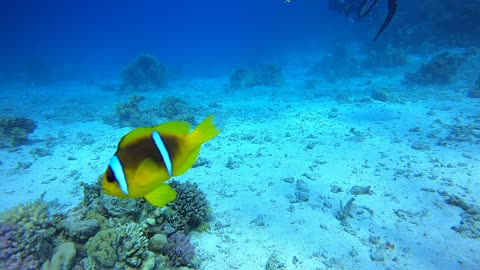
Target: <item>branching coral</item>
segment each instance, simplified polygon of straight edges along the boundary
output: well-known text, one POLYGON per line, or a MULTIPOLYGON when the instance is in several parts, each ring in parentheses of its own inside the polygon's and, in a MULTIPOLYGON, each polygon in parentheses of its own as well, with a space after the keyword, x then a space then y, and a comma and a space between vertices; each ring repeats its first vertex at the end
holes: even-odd
POLYGON ((163 65, 159 63, 157 59, 153 56, 145 54, 140 54, 122 71, 121 76, 121 83, 120 90, 125 91, 134 91, 149 90, 157 88, 165 87, 166 83, 166 69, 163 65))
POLYGON ((147 249, 147 238, 145 237, 143 228, 139 224, 133 223, 127 223, 114 228, 110 228, 99 232, 93 237, 88 240, 85 246, 88 256, 92 258, 96 266, 100 269, 118 267, 124 269, 126 264, 131 267, 136 267, 140 266, 142 262, 143 254, 147 249))
POLYGON ((186 266, 194 266, 193 261, 195 254, 195 248, 190 241, 190 236, 186 235, 181 232, 176 232, 168 237, 168 243, 164 246, 163 250, 163 254, 169 258, 170 265, 175 267, 186 266))
POLYGON ((34 121, 30 119, 26 118, 19 117, 13 116, 0 116, 0 138, 3 143, 0 143, 0 147, 13 147, 21 145, 27 142, 28 135, 32 133, 37 127, 34 121))

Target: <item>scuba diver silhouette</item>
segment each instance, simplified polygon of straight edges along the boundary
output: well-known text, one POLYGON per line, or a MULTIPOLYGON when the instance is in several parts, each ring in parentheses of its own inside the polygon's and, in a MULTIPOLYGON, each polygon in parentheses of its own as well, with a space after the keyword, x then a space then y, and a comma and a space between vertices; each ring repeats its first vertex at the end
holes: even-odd
MULTIPOLYGON (((352 21, 355 21, 360 18, 364 17, 369 14, 373 7, 377 4, 377 0, 329 0, 328 5, 329 10, 333 10, 343 12, 347 18, 348 18, 352 21)), ((393 18, 395 14, 397 6, 398 0, 388 0, 388 13, 382 25, 378 31, 373 41, 374 43, 380 35, 387 27, 393 18)))

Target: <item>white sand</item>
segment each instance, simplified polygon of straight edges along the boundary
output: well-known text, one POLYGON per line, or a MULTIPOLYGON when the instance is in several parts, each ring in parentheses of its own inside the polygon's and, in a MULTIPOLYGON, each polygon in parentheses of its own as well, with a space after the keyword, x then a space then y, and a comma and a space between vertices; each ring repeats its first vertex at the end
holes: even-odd
MULTIPOLYGON (((193 104, 200 104, 222 117, 223 133, 203 147, 200 156, 212 162, 210 169, 204 166, 192 169, 176 180, 196 182, 207 195, 213 210, 212 230, 193 236, 203 269, 264 269, 267 259, 274 254, 291 269, 478 269, 480 241, 465 238, 450 228, 459 225, 461 209, 447 204, 439 192, 444 191, 461 197, 468 203, 479 204, 477 200, 480 189, 480 145, 464 142, 441 146, 436 144, 440 138, 444 138, 457 117, 466 123, 465 118, 479 114, 479 100, 464 97, 470 81, 458 79, 449 87, 408 87, 400 84, 404 70, 386 70, 381 78, 368 73, 362 79, 341 81, 333 85, 318 81, 317 89, 325 96, 315 97, 314 90, 303 90, 304 77, 287 72, 287 85, 279 90, 259 87, 225 93, 226 77, 172 83, 165 94, 183 97, 193 104), (370 97, 370 90, 386 87, 404 102, 338 103, 333 92, 349 90, 354 98, 370 97), (341 201, 345 204, 353 196, 348 192, 353 185, 370 186, 374 194, 356 196, 348 227, 342 226, 335 216, 341 201), (293 203, 297 180, 303 180, 309 189, 309 201, 293 203), (384 261, 374 261, 369 257, 388 243, 390 248, 383 251, 384 261), (414 150, 411 146, 420 142, 431 147, 426 151, 414 150), (344 192, 332 193, 332 184, 340 187, 344 192), (217 103, 221 108, 208 108, 209 103, 217 103), (371 242, 370 237, 379 237, 378 245, 371 242), (288 177, 294 177, 294 184, 283 180, 288 177), (404 220, 394 212, 406 213, 404 220), (408 131, 420 126, 420 132, 408 131), (372 85, 364 85, 367 80, 372 80, 372 85)), ((102 114, 114 112, 116 102, 128 100, 128 95, 117 96, 110 92, 93 93, 97 90, 89 86, 66 85, 35 91, 36 100, 18 100, 14 94, 2 94, 1 113, 21 113, 36 120, 39 127, 31 137, 32 143, 10 152, 6 149, 0 149, 1 200, 0 209, 10 208, 20 203, 36 199, 41 193, 46 192, 46 200, 58 199, 60 203, 71 207, 78 203, 82 195, 80 181, 91 183, 103 172, 120 139, 129 129, 114 128, 101 122, 102 114), (52 135, 54 143, 49 156, 35 158, 28 152, 34 148, 45 148, 44 138, 52 135), (66 123, 62 119, 87 114, 98 121, 66 123), (18 162, 31 162, 32 166, 24 170, 16 169, 18 162), (68 91, 64 98, 52 99, 62 89, 68 91)), ((158 103, 161 98, 157 93, 145 93, 149 105, 158 103)))

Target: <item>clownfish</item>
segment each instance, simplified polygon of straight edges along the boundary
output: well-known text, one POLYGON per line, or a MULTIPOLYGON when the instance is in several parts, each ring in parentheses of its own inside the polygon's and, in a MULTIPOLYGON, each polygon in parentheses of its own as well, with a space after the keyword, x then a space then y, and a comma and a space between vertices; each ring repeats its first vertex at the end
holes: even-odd
POLYGON ((179 176, 192 167, 199 153, 202 144, 212 139, 221 132, 213 123, 213 114, 204 120, 192 131, 190 123, 182 121, 167 122, 153 127, 143 127, 132 130, 121 139, 115 153, 111 159, 102 178, 102 189, 104 193, 122 198, 144 198, 151 204, 158 207, 162 207, 176 198, 176 192, 168 185, 164 183, 173 176, 179 176))

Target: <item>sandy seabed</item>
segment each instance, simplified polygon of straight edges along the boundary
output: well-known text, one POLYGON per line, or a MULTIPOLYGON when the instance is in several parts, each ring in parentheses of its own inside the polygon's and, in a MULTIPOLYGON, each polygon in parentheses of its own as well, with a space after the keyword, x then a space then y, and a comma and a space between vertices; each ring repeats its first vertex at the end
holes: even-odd
MULTIPOLYGON (((450 136, 454 127, 478 128, 480 123, 479 99, 466 98, 465 92, 470 86, 462 76, 473 72, 464 71, 450 86, 406 86, 401 83, 403 71, 395 69, 331 83, 318 82, 315 89, 307 90, 303 88, 305 78, 293 70, 286 70, 287 83, 281 88, 255 87, 226 93, 227 77, 173 81, 166 90, 140 93, 146 97, 146 105, 157 104, 163 96, 174 95, 202 108, 200 119, 214 112, 222 126, 222 133, 203 147, 200 156, 208 165, 193 168, 175 180, 195 182, 205 192, 213 211, 210 231, 193 235, 202 269, 266 269, 267 260, 276 258, 289 269, 480 269, 480 241, 463 236, 451 228, 460 224, 464 210, 446 202, 450 195, 460 196, 466 203, 476 205, 480 191, 480 145, 450 136), (371 89, 388 88, 393 98, 385 103, 369 99, 371 89), (342 222, 337 218, 339 210, 354 198, 351 210, 342 222), (353 186, 370 187, 369 194, 353 195, 350 191, 353 186), (339 100, 339 93, 349 98, 339 100)), ((101 91, 94 87, 81 84, 67 84, 37 89, 30 88, 22 93, 6 92, 0 102, 1 114, 19 114, 36 120, 38 127, 27 146, 0 150, 1 210, 38 198, 45 191, 45 200, 57 200, 66 210, 78 204, 82 197, 80 182, 93 183, 105 169, 119 139, 131 129, 110 126, 102 122, 102 116, 115 112, 115 103, 127 101, 129 95, 101 91), (46 150, 47 154, 39 154, 36 148, 46 150)))

